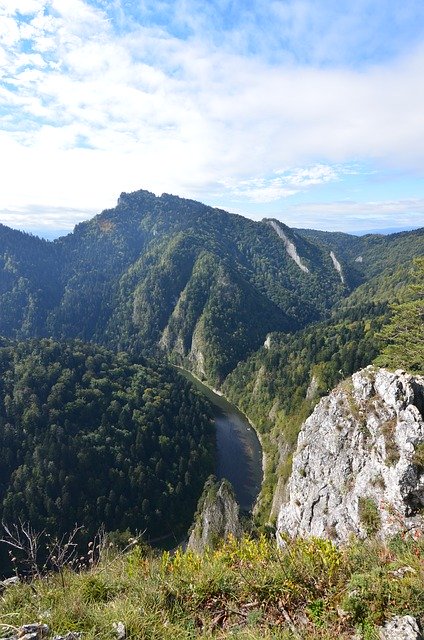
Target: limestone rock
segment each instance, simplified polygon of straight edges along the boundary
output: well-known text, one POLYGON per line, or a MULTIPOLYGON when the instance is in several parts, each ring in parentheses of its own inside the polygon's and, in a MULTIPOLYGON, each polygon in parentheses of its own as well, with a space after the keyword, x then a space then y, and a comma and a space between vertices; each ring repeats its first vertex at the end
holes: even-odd
POLYGON ((13 576, 0 581, 0 590, 12 586, 16 585, 20 583, 20 578, 17 576, 13 576))
POLYGON ((423 636, 420 632, 416 619, 411 616, 407 615, 402 617, 397 616, 388 621, 384 626, 379 629, 379 634, 380 640, 423 640, 423 636))
POLYGON ((117 640, 125 640, 126 636, 126 629, 124 623, 121 621, 113 623, 113 630, 117 640))
POLYGON ((50 630, 48 625, 39 623, 34 623, 30 624, 26 624, 19 628, 18 637, 24 640, 39 640, 49 635, 50 630))
POLYGON ((322 399, 302 427, 293 461, 292 473, 288 483, 288 496, 279 513, 277 527, 280 535, 303 536, 313 535, 332 539, 336 542, 345 542, 352 533, 362 538, 372 534, 384 539, 403 530, 418 537, 424 533, 424 423, 424 377, 409 375, 402 371, 390 372, 386 370, 367 367, 342 383, 326 397, 322 399))
MULTIPOLYGON (((40 623, 30 623, 22 626, 16 629, 16 631, 14 635, 3 638, 3 640, 41 640, 48 637, 50 633, 50 630, 48 625, 40 623)), ((82 633, 78 632, 69 632, 64 635, 54 635, 53 640, 80 640, 82 637, 82 633)))
POLYGON ((204 491, 199 503, 198 514, 188 542, 188 549, 202 554, 206 548, 215 546, 218 542, 227 538, 231 535, 238 539, 241 535, 242 531, 239 516, 239 506, 236 501, 233 490, 230 483, 225 479, 215 483, 214 479, 210 479, 206 482, 204 491))

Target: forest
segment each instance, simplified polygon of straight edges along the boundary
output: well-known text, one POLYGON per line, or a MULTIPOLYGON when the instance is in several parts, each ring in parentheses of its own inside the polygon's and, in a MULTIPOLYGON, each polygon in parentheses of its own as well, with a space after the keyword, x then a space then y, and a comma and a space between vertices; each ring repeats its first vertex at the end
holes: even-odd
POLYGON ((423 370, 423 263, 412 260, 424 253, 424 229, 386 236, 358 236, 290 228, 278 221, 257 222, 190 200, 140 191, 120 196, 117 206, 76 227, 74 232, 51 243, 0 225, 0 375, 0 445, 3 464, 0 473, 0 510, 2 519, 29 521, 37 528, 59 533, 81 522, 90 535, 102 523, 110 530, 144 531, 147 538, 181 534, 187 529, 206 478, 214 469, 214 436, 208 404, 170 365, 181 365, 221 391, 248 415, 261 435, 267 461, 257 523, 272 525, 271 506, 276 484, 289 477, 292 451, 301 424, 323 394, 356 370, 373 362, 419 372, 423 370), (301 270, 285 248, 291 242, 305 268, 301 270), (331 254, 336 256, 341 270, 336 270, 331 254))
POLYGON ((71 531, 76 524, 83 525, 86 537, 92 538, 102 523, 109 530, 144 532, 146 539, 173 534, 177 539, 188 527, 204 482, 214 467, 214 435, 208 404, 172 367, 133 359, 124 353, 115 354, 103 348, 76 341, 67 343, 44 339, 20 342, 4 341, 0 349, 0 453, 2 460, 0 475, 0 516, 3 522, 30 522, 34 529, 58 535, 71 531))

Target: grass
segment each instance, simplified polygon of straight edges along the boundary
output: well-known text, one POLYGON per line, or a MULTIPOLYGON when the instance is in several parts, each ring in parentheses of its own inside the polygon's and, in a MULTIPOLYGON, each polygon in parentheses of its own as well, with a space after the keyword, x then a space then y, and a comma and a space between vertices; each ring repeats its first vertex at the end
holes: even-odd
POLYGON ((262 640, 312 640, 349 639, 358 629, 364 638, 371 638, 377 626, 393 615, 411 614, 423 620, 424 604, 423 540, 403 540, 399 538, 387 545, 374 541, 362 542, 354 541, 344 548, 338 548, 329 541, 318 539, 287 541, 282 551, 277 548, 274 540, 262 536, 256 539, 246 537, 240 542, 230 540, 202 556, 182 551, 157 555, 138 546, 124 554, 109 549, 94 567, 80 572, 65 570, 64 587, 59 576, 55 574, 7 588, 0 599, 0 624, 15 626, 37 621, 47 623, 54 632, 83 631, 84 640, 115 638, 113 623, 124 622, 128 640, 157 640, 171 638, 175 640, 215 639, 262 640), (395 572, 406 565, 408 572, 395 572))
POLYGON ((394 417, 382 424, 381 429, 385 440, 386 458, 387 464, 390 466, 396 465, 400 457, 399 450, 396 443, 395 436, 395 431, 398 418, 394 417))
POLYGON ((374 536, 381 529, 381 519, 379 510, 373 499, 366 497, 360 497, 358 508, 360 520, 368 536, 374 536))
POLYGON ((417 445, 416 445, 413 458, 413 463, 419 467, 420 468, 424 468, 424 442, 417 445))

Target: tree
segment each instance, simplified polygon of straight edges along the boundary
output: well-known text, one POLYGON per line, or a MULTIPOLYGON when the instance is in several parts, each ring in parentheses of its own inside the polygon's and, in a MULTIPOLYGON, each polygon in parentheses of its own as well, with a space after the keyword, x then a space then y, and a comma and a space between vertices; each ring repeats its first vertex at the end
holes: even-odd
POLYGON ((392 305, 392 316, 390 322, 381 330, 379 337, 385 345, 381 353, 376 360, 377 364, 391 368, 403 368, 412 372, 424 373, 424 256, 414 260, 414 268, 412 272, 412 282, 406 289, 406 301, 401 303, 392 305))

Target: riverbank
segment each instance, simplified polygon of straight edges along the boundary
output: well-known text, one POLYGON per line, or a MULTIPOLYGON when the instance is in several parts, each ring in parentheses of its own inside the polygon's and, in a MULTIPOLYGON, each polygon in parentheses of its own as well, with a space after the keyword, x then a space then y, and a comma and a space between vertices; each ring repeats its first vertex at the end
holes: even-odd
MULTIPOLYGON (((217 445, 218 453, 220 446, 230 450, 225 452, 220 451, 222 457, 227 459, 220 461, 226 466, 220 477, 225 477, 233 483, 237 481, 237 476, 234 480, 234 467, 241 467, 244 461, 239 457, 244 455, 249 458, 251 464, 260 466, 260 478, 257 477, 257 470, 253 469, 253 476, 258 484, 254 498, 247 510, 256 512, 260 503, 267 460, 262 438, 256 427, 249 417, 234 404, 227 399, 223 393, 213 388, 194 374, 183 367, 174 365, 177 370, 196 385, 200 392, 204 394, 220 412, 226 414, 224 418, 215 415, 215 421, 217 428, 217 445), (237 444, 233 440, 243 440, 244 452, 237 449, 237 444), (257 458, 259 452, 259 460, 257 458)), ((240 470, 242 483, 246 483, 246 470, 249 466, 249 462, 244 460, 246 467, 240 470)), ((240 493, 237 486, 233 486, 236 494, 240 493)))

